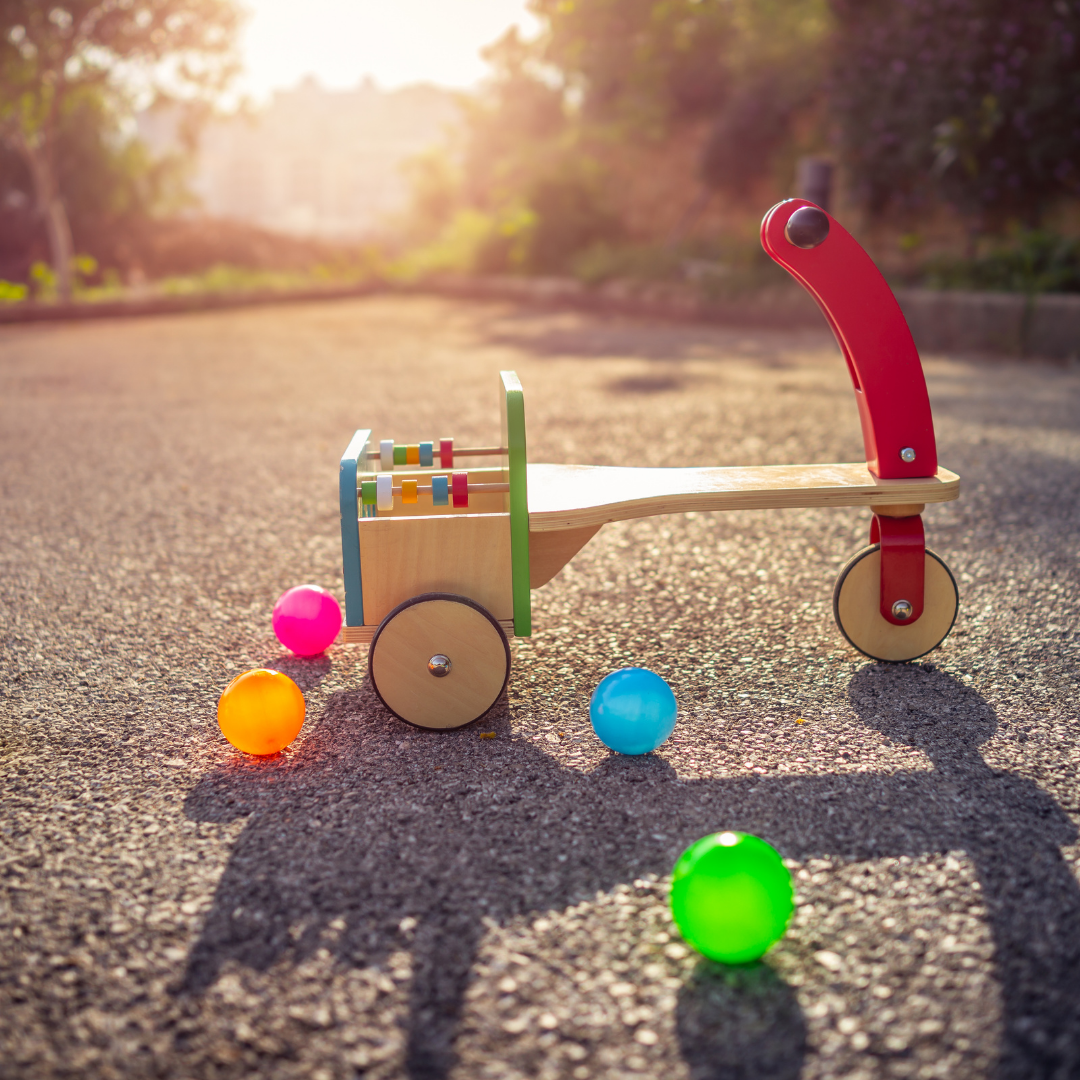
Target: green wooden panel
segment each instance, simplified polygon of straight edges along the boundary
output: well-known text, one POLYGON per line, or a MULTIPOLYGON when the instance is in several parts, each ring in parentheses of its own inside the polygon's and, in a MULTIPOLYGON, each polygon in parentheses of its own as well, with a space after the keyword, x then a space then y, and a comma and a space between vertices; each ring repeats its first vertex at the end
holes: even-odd
POLYGON ((531 609, 527 480, 527 463, 524 407, 522 386, 516 374, 511 371, 500 372, 503 395, 502 412, 502 445, 508 448, 509 511, 510 515, 513 607, 515 636, 531 636, 531 609))

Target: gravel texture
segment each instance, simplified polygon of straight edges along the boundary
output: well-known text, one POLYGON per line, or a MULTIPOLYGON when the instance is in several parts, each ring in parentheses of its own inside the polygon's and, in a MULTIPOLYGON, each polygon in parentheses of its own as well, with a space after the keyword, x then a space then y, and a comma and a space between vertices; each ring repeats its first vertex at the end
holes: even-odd
POLYGON ((271 605, 285 587, 310 580, 340 591, 336 460, 357 425, 403 440, 452 434, 462 443, 497 437, 497 370, 516 368, 523 382, 532 460, 665 465, 859 460, 862 445, 845 367, 825 332, 745 332, 415 298, 370 300, 119 322, 7 328, 0 333, 0 1077, 520 1078, 1071 1078, 1080 1076, 1080 934, 1078 736, 1080 373, 1070 368, 932 358, 926 363, 943 464, 963 475, 962 499, 926 512, 928 539, 959 580, 962 612, 946 645, 918 665, 876 665, 848 649, 831 620, 832 580, 865 538, 868 513, 854 510, 690 514, 609 525, 534 599, 534 637, 516 643, 508 694, 483 721, 452 733, 419 732, 389 717, 367 685, 361 646, 302 661, 283 655, 270 630, 271 605), (724 969, 687 951, 666 914, 666 875, 684 846, 718 828, 751 830, 779 848, 797 881, 797 911, 788 934, 759 965, 724 969), (280 667, 304 688, 309 713, 298 741, 275 759, 244 759, 219 737, 214 704, 232 675, 259 664, 280 667), (661 751, 637 760, 610 755, 590 733, 587 698, 604 673, 634 663, 668 679, 681 706, 678 728, 661 751))

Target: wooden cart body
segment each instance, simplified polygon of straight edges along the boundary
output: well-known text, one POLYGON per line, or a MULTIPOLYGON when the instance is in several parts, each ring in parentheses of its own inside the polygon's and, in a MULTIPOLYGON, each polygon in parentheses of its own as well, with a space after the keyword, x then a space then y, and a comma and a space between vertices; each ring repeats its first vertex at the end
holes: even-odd
MULTIPOLYGON (((346 611, 343 641, 369 643, 382 619, 400 604, 420 594, 436 592, 463 595, 484 607, 500 624, 508 636, 527 636, 532 632, 529 581, 529 540, 524 406, 522 388, 514 372, 503 372, 500 377, 502 418, 502 453, 497 465, 468 470, 471 483, 507 484, 507 492, 470 494, 468 508, 435 507, 429 493, 410 506, 396 499, 392 514, 361 517, 358 492, 361 481, 376 474, 366 472, 373 433, 365 428, 356 432, 340 462, 339 484, 346 611)), ((427 480, 446 471, 438 468, 406 468, 394 469, 394 480, 427 480)))

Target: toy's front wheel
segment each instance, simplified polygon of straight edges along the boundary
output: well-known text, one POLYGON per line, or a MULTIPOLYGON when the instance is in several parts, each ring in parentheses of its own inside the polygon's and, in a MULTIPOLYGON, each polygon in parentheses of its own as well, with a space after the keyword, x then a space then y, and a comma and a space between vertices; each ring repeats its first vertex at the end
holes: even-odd
POLYGON ((452 729, 482 717, 494 704, 507 684, 510 666, 510 651, 506 636, 496 620, 483 607, 464 597, 443 593, 427 593, 413 598, 398 606, 383 619, 373 638, 369 653, 369 671, 372 684, 381 701, 398 717, 416 726, 432 729, 452 729))
POLYGON ((951 573, 941 558, 929 550, 925 551, 924 608, 921 616, 910 625, 893 625, 880 614, 880 545, 873 545, 857 553, 842 570, 834 588, 833 607, 835 620, 844 636, 857 650, 876 660, 902 662, 916 659, 938 646, 951 631, 958 609, 958 590, 951 573))

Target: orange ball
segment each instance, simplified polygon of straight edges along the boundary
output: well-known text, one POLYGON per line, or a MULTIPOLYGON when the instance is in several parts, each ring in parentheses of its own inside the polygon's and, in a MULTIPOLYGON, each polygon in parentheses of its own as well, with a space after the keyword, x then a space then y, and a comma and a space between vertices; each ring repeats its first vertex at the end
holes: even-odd
POLYGON ((237 749, 255 755, 272 755, 289 745, 299 733, 305 717, 305 700, 297 684, 286 675, 270 669, 256 669, 245 672, 231 681, 218 701, 218 722, 224 737, 237 749))

